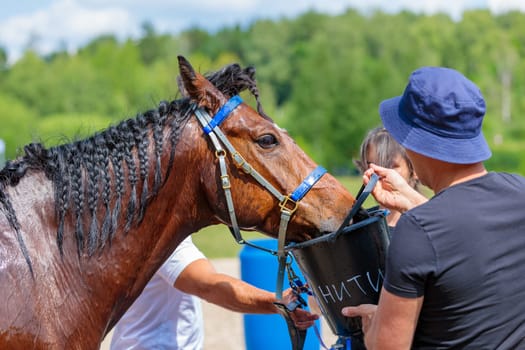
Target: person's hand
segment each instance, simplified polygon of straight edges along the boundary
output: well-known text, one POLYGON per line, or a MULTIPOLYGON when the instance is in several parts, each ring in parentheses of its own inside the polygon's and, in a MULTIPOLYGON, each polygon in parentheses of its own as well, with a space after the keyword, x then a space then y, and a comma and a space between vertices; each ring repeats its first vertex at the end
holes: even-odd
MULTIPOLYGON (((297 328, 303 330, 308 328, 312 326, 319 316, 306 310, 296 307, 290 314, 291 318, 297 328)), ((291 288, 289 288, 283 292, 282 302, 286 305, 292 305, 297 302, 298 297, 291 288)))
POLYGON ((373 318, 377 309, 377 305, 369 304, 363 304, 356 306, 344 307, 342 310, 342 314, 347 317, 361 317, 362 329, 364 334, 366 334, 371 324, 373 318))
POLYGON ((294 323, 297 328, 303 330, 313 326, 316 320, 319 319, 319 316, 308 311, 304 309, 298 308, 297 308, 290 314, 294 323))
POLYGON ((379 175, 379 180, 373 189, 372 194, 378 203, 382 206, 389 209, 404 212, 418 205, 427 201, 425 197, 408 184, 406 180, 395 170, 382 167, 371 163, 369 169, 366 170, 363 176, 363 183, 368 184, 373 173, 379 175))

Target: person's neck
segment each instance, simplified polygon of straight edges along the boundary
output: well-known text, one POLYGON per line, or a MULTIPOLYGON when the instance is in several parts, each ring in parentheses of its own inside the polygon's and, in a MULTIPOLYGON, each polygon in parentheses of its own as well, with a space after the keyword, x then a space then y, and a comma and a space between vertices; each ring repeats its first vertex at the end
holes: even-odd
POLYGON ((464 182, 480 177, 488 173, 487 171, 482 163, 468 164, 455 164, 443 162, 439 162, 441 163, 437 169, 430 188, 436 193, 437 193, 448 187, 464 182))

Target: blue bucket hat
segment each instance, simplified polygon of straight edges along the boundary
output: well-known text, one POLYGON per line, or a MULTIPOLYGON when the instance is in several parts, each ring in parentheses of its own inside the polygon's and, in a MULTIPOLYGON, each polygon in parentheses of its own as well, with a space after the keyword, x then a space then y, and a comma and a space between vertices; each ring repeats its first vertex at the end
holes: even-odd
POLYGON ((460 73, 453 69, 440 67, 423 67, 413 72, 402 96, 395 97, 381 102, 379 112, 384 126, 389 132, 401 145, 410 150, 428 157, 455 164, 470 164, 484 161, 491 157, 491 152, 481 130, 482 122, 485 112, 485 101, 479 89, 475 84, 460 73))

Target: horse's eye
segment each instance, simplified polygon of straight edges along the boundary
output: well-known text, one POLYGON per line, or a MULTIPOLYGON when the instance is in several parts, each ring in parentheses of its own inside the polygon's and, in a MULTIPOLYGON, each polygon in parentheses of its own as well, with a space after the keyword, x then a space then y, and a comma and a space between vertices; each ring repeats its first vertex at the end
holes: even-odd
POLYGON ((275 136, 271 134, 266 134, 264 135, 263 135, 257 139, 257 142, 262 148, 267 149, 274 147, 278 145, 278 142, 275 136))

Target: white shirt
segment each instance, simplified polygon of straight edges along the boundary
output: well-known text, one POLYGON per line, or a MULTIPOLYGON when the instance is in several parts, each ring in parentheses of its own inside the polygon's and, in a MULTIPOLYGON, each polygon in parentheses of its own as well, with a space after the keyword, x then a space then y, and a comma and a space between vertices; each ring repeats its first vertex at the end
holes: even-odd
POLYGON ((206 258, 203 254, 193 243, 189 235, 177 248, 150 280, 141 294, 123 316, 114 328, 111 344, 111 350, 138 349, 151 350, 174 350, 178 349, 191 350, 201 350, 203 346, 203 322, 201 304, 198 297, 184 293, 174 287, 174 283, 180 274, 188 265, 196 260, 206 258))

